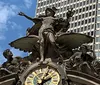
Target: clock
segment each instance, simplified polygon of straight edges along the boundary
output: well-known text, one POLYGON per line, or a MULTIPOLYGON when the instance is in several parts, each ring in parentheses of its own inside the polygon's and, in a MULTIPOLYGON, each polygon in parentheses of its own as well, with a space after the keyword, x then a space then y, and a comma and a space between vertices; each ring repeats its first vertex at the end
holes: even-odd
POLYGON ((60 79, 60 75, 58 71, 56 71, 58 70, 49 65, 41 65, 43 66, 38 66, 29 73, 26 78, 25 81, 24 85, 59 85, 60 79))

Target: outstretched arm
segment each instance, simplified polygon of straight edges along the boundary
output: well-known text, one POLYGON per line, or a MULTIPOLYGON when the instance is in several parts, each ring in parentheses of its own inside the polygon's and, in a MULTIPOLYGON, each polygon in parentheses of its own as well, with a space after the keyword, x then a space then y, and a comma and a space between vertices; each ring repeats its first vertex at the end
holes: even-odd
POLYGON ((19 12, 18 15, 23 16, 32 21, 36 23, 37 22, 43 19, 41 18, 32 18, 28 16, 22 12, 19 12))
POLYGON ((18 15, 23 16, 30 20, 32 20, 34 19, 28 16, 22 12, 19 12, 18 15))

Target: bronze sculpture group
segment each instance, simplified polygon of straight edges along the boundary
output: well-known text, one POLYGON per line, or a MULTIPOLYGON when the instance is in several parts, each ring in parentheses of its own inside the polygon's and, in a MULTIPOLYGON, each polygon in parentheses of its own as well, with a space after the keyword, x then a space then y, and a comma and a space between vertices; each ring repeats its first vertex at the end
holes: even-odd
POLYGON ((23 58, 19 57, 11 57, 13 56, 12 52, 8 49, 3 52, 4 57, 8 60, 6 62, 2 64, 1 70, 0 72, 4 71, 4 75, 0 75, 2 77, 1 78, 6 76, 7 75, 15 73, 17 74, 19 78, 16 84, 11 84, 14 85, 84 85, 90 85, 88 84, 97 85, 95 84, 99 85, 98 83, 99 82, 100 74, 99 69, 100 71, 100 62, 96 60, 96 56, 94 52, 91 48, 89 48, 87 44, 92 42, 93 41, 93 37, 88 36, 88 35, 76 33, 67 32, 69 28, 70 24, 70 18, 74 15, 75 11, 72 10, 74 9, 69 9, 67 13, 66 14, 67 19, 60 18, 55 15, 57 10, 59 10, 54 7, 50 8, 47 8, 45 11, 45 15, 41 15, 36 18, 32 18, 28 16, 22 12, 19 13, 20 16, 23 16, 32 21, 35 23, 32 27, 33 28, 28 28, 26 31, 26 36, 16 40, 10 43, 10 46, 14 47, 23 51, 31 52, 29 55, 29 56, 23 58), (73 74, 75 70, 76 73, 81 72, 79 77, 82 77, 82 83, 74 78, 75 75, 78 76, 77 74, 73 74), (69 76, 69 74, 71 75, 72 73, 73 77, 69 76), (85 78, 89 80, 87 82, 85 79, 85 78), (94 79, 93 81, 89 81, 92 79, 94 79), (74 49, 77 48, 77 50, 74 49), (81 76, 84 75, 86 76, 81 76))

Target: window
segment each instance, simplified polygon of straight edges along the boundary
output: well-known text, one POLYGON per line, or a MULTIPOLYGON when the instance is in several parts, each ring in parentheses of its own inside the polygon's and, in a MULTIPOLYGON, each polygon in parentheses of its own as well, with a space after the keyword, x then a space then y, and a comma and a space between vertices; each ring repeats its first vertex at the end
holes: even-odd
POLYGON ((46 5, 46 1, 44 1, 44 5, 46 5))
POLYGON ((84 29, 85 32, 87 30, 87 26, 85 26, 84 29))
POLYGON ((73 1, 76 2, 76 0, 73 1))
POLYGON ((64 5, 66 5, 66 1, 64 1, 64 5))
POLYGON ((85 20, 85 24, 87 24, 87 20, 85 20))
POLYGON ((90 35, 90 32, 87 32, 87 35, 90 35))
POLYGON ((88 7, 86 7, 86 11, 88 11, 88 7))
POLYGON ((92 22, 94 22, 94 18, 92 18, 92 22))
POLYGON ((74 17, 72 17, 72 21, 74 21, 74 17))
POLYGON ((99 45, 97 44, 95 44, 95 49, 98 49, 99 45))
POLYGON ((63 6, 63 2, 62 1, 61 6, 63 6))
POLYGON ((78 23, 78 27, 80 24, 80 20, 78 23))
POLYGON ((43 7, 43 11, 45 11, 45 7, 43 7))
POLYGON ((76 6, 79 7, 79 3, 77 3, 76 6))
POLYGON ((91 16, 91 12, 89 12, 89 16, 91 16))
POLYGON ((99 38, 100 37, 96 37, 96 42, 100 41, 98 40, 99 38))
POLYGON ((72 5, 70 5, 70 8, 72 8, 72 5))
POLYGON ((62 17, 62 14, 60 14, 60 17, 62 17))
POLYGON ((76 32, 76 29, 74 29, 74 32, 76 32))
POLYGON ((49 0, 47 2, 47 4, 49 4, 49 0))
POLYGON ((80 2, 80 6, 82 6, 82 2, 80 2))
POLYGON ((77 28, 77 32, 80 32, 80 28, 77 28))
POLYGON ((100 37, 98 37, 98 42, 100 42, 100 37))
POLYGON ((90 30, 90 25, 88 25, 88 30, 90 30))
POLYGON ((75 8, 75 4, 73 4, 73 8, 75 8))
POLYGON ((69 4, 69 0, 67 2, 67 4, 69 4))
POLYGON ((55 5, 57 8, 57 3, 55 5))
POLYGON ((63 11, 62 7, 61 9, 61 13, 63 11))
POLYGON ((78 12, 78 10, 76 10, 76 15, 78 12))
POLYGON ((84 22, 84 21, 82 21, 81 23, 83 26, 84 22))
POLYGON ((85 5, 85 1, 83 1, 83 5, 85 5))
POLYGON ((77 20, 77 16, 75 16, 75 20, 77 20))
POLYGON ((69 6, 67 6, 67 9, 69 9, 69 6))
POLYGON ((66 7, 64 7, 64 12, 66 9, 66 7))
POLYGON ((88 13, 86 13, 86 17, 88 17, 88 13))
POLYGON ((98 9, 97 14, 100 14, 100 10, 99 11, 98 9))
POLYGON ((43 2, 41 2, 41 6, 43 6, 43 2))
POLYGON ((72 28, 74 24, 72 22, 72 28))
POLYGON ((90 45, 90 49, 93 49, 93 47, 94 46, 90 45))
POLYGON ((42 8, 40 8, 40 12, 42 12, 42 8))
POLYGON ((81 27, 81 31, 83 31, 83 27, 81 27))
POLYGON ((91 5, 89 9, 90 9, 91 11, 92 7, 91 5))
POLYGON ((56 16, 59 17, 59 15, 56 16))
POLYGON ((96 35, 100 35, 100 30, 96 30, 96 35))
POLYGON ((94 24, 92 24, 91 28, 93 29, 94 28, 94 24))
POLYGON ((58 3, 58 7, 60 7, 60 3, 58 3))
POLYGON ((90 0, 90 3, 92 3, 92 0, 90 0))
POLYGON ((95 15, 95 11, 93 11, 93 15, 95 15))
POLYGON ((95 5, 93 5, 93 9, 95 9, 95 5))
POLYGON ((95 52, 95 53, 98 58, 98 52, 95 52))
POLYGON ((38 3, 38 7, 40 7, 40 3, 38 3))
POLYGON ((75 22, 75 28, 77 26, 77 22, 75 22))
POLYGON ((96 2, 96 0, 93 0, 93 2, 96 2))
POLYGON ((91 19, 90 20, 89 18, 88 23, 91 23, 91 19))
POLYGON ((72 22, 71 27, 73 27, 73 23, 72 22))
POLYGON ((63 17, 65 17, 65 13, 63 13, 63 17))
POLYGON ((97 20, 98 21, 100 21, 100 17, 98 15, 97 20))
MULTIPOLYGON (((99 45, 99 50, 100 48, 100 43, 99 45)), ((99 58, 100 56, 100 51, 99 53, 99 58)))
POLYGON ((89 4, 89 0, 87 0, 87 4, 89 4))
POLYGON ((79 19, 81 19, 81 15, 79 15, 79 19))
POLYGON ((100 3, 98 3, 98 8, 100 8, 100 3))
POLYGON ((83 8, 83 13, 85 10, 85 8, 83 8))
POLYGON ((84 14, 82 14, 82 18, 84 18, 84 14))
POLYGON ((37 9, 37 13, 39 13, 39 9, 37 9))
POLYGON ((79 12, 82 12, 82 9, 79 9, 79 12))
POLYGON ((100 23, 97 23, 97 28, 100 28, 100 23))
POLYGON ((72 3, 72 0, 69 2, 72 3))
POLYGON ((92 32, 91 30, 91 36, 95 35, 94 34, 93 30, 92 32))

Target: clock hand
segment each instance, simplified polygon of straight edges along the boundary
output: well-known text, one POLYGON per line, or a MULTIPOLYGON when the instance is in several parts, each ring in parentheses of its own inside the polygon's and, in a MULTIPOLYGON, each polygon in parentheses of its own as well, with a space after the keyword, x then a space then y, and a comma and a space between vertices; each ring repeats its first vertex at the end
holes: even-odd
POLYGON ((46 77, 43 79, 41 84, 38 85, 44 85, 44 83, 45 83, 50 80, 51 80, 51 79, 50 75, 49 77, 46 77))
POLYGON ((46 80, 52 77, 51 76, 50 74, 48 75, 45 77, 44 76, 44 80, 46 80))
POLYGON ((43 85, 44 78, 48 72, 49 67, 47 66, 46 70, 43 74, 41 78, 40 78, 37 76, 39 80, 38 79, 38 84, 41 85, 43 85))
POLYGON ((43 80, 43 83, 45 83, 50 80, 51 80, 51 77, 47 77, 49 78, 43 80))
POLYGON ((42 77, 41 78, 41 79, 45 79, 44 78, 48 72, 49 68, 49 67, 48 65, 45 72, 44 72, 42 77))

